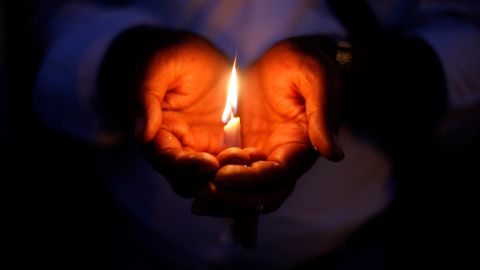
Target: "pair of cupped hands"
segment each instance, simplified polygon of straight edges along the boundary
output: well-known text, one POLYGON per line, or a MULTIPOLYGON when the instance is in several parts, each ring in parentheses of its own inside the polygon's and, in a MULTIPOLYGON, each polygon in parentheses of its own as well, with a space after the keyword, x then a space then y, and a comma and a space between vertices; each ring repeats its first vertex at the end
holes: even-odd
POLYGON ((175 193, 185 198, 195 198, 191 208, 194 214, 221 217, 234 217, 255 214, 266 214, 278 209, 291 193, 298 178, 309 169, 320 155, 336 162, 344 157, 336 138, 339 116, 339 92, 337 70, 334 62, 307 37, 291 38, 275 44, 245 70, 239 70, 239 109, 237 115, 241 120, 241 131, 242 147, 223 147, 224 127, 221 117, 226 102, 227 88, 233 61, 227 57, 209 41, 195 34, 183 35, 179 41, 157 50, 149 62, 138 95, 141 112, 135 123, 136 138, 152 166, 168 180, 175 193))

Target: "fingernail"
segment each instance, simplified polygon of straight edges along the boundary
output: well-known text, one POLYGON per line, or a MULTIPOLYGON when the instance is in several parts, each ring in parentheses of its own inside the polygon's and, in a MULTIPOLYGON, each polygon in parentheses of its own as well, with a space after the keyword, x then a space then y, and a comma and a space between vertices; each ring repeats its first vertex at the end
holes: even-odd
POLYGON ((135 122, 135 133, 134 135, 136 139, 140 139, 142 134, 143 134, 145 128, 146 122, 144 117, 141 116, 137 118, 135 122))

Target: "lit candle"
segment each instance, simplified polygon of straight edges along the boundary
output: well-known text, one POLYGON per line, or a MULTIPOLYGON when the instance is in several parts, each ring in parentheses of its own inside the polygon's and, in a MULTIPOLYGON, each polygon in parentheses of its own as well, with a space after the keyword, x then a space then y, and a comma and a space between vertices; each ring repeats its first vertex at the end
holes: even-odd
POLYGON ((226 124, 224 127, 224 138, 223 143, 225 147, 241 147, 241 132, 240 117, 234 117, 237 111, 238 89, 238 84, 236 68, 236 58, 235 60, 232 69, 231 75, 229 83, 226 104, 222 116, 222 121, 226 124))
MULTIPOLYGON (((235 58, 228 87, 228 90, 226 103, 221 120, 226 124, 224 127, 224 138, 223 143, 224 147, 242 147, 241 138, 241 130, 240 117, 236 117, 235 115, 237 111, 238 89, 238 82, 236 68, 236 58, 235 58)), ((229 236, 229 232, 233 234, 235 239, 245 248, 253 248, 256 244, 257 233, 258 215, 247 215, 249 216, 238 217, 234 219, 232 223, 228 220, 226 230, 222 233, 220 238, 223 243, 230 243, 231 238, 229 236), (233 228, 229 227, 233 225, 233 228)))

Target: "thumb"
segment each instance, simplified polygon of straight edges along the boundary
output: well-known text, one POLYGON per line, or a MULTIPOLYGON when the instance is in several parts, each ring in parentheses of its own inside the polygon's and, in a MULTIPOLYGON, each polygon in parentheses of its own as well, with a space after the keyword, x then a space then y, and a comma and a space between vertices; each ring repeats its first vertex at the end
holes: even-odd
POLYGON ((321 155, 332 161, 339 161, 343 159, 344 153, 338 141, 336 128, 330 123, 335 123, 335 119, 339 116, 332 115, 328 109, 327 98, 323 91, 320 90, 319 85, 313 85, 305 99, 306 101, 306 110, 308 125, 308 133, 312 144, 321 155))
POLYGON ((328 159, 332 161, 339 161, 343 159, 344 155, 343 150, 338 141, 337 134, 329 129, 326 124, 325 118, 320 111, 316 111, 309 114, 307 112, 308 118, 308 132, 311 142, 316 149, 324 156, 328 159))
POLYGON ((140 92, 140 110, 141 114, 136 123, 138 130, 136 130, 136 138, 143 142, 149 142, 154 138, 160 128, 162 121, 162 102, 166 94, 172 83, 178 79, 175 67, 175 61, 165 56, 167 53, 157 52, 146 69, 146 73, 140 92), (141 130, 143 125, 143 131, 141 130))
POLYGON ((135 136, 139 141, 144 142, 148 142, 152 140, 160 128, 162 121, 162 117, 161 100, 156 94, 152 93, 146 93, 143 97, 141 101, 142 110, 141 111, 141 115, 136 119, 135 128, 135 136))

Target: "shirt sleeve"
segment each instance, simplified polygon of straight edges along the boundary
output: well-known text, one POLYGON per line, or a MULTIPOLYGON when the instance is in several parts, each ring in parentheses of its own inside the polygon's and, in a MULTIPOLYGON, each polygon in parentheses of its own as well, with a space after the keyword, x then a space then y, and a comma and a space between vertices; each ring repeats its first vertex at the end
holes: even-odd
POLYGON ((478 26, 475 22, 457 15, 456 16, 446 15, 433 16, 419 27, 414 33, 429 43, 438 56, 443 68, 446 82, 448 103, 446 116, 440 125, 437 134, 440 140, 444 143, 456 146, 464 145, 474 140, 475 137, 479 130, 480 116, 480 53, 478 49, 480 46, 480 30, 478 26))
POLYGON ((465 22, 446 21, 440 21, 426 25, 417 30, 418 35, 428 42, 436 52, 442 64, 445 73, 449 100, 449 105, 453 108, 460 108, 474 105, 480 101, 480 69, 480 54, 478 50, 480 47, 480 30, 476 27, 465 22))
POLYGON ((141 25, 160 25, 161 21, 136 7, 110 8, 110 9, 84 4, 68 4, 60 9, 50 22, 47 36, 47 50, 39 70, 33 94, 33 104, 39 115, 47 125, 54 129, 68 134, 80 139, 101 144, 111 144, 118 140, 118 135, 108 131, 103 125, 97 95, 97 76, 104 55, 115 37, 129 28, 141 25))

